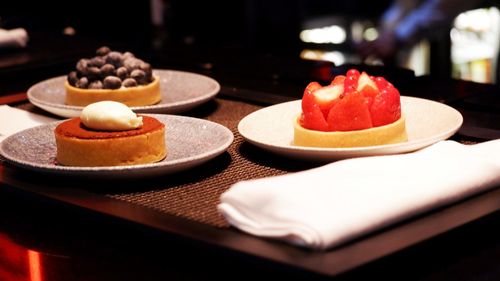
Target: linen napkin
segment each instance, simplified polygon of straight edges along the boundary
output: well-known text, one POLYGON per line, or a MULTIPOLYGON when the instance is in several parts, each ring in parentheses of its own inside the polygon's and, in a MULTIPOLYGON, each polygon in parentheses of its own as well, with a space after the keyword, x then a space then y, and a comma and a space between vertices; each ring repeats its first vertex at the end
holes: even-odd
POLYGON ((244 231, 254 235, 279 239, 295 244, 315 249, 325 249, 336 246, 409 217, 458 200, 493 187, 500 184, 500 139, 473 145, 465 145, 452 141, 442 141, 419 151, 406 154, 357 158, 335 162, 321 167, 291 174, 240 182, 235 184, 222 195, 218 209, 230 224, 244 231))
POLYGON ((28 128, 48 123, 56 120, 56 119, 36 114, 26 111, 11 107, 7 105, 0 105, 0 143, 4 139, 10 135, 28 128))
POLYGON ((5 48, 21 48, 26 46, 29 39, 28 35, 25 29, 21 28, 17 28, 9 30, 3 29, 0 28, 0 49, 5 48))

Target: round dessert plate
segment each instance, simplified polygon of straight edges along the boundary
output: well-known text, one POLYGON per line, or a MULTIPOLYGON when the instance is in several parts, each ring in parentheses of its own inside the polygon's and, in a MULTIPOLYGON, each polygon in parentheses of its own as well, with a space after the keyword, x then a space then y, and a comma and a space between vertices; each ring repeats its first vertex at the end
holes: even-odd
MULTIPOLYGON (((216 96, 220 89, 219 83, 210 77, 194 73, 180 71, 155 69, 152 73, 160 77, 160 88, 162 99, 157 105, 130 107, 135 113, 156 113, 173 114, 185 111, 197 106, 211 99, 216 96)), ((67 118, 79 116, 83 106, 73 106, 65 104, 65 92, 64 83, 66 76, 64 75, 39 82, 28 89, 27 93, 29 101, 36 106, 56 115, 67 118)))
POLYGON ((54 129, 61 121, 51 123, 24 130, 8 137, 0 144, 0 153, 9 163, 22 168, 40 172, 69 175, 117 178, 137 178, 149 176, 157 176, 180 171, 199 165, 225 152, 234 139, 231 131, 222 125, 206 120, 189 117, 170 115, 151 114, 166 125, 166 135, 165 139, 168 151, 167 157, 163 160, 156 163, 125 166, 89 167, 76 167, 57 165, 56 160, 56 146, 54 134, 54 129))
POLYGON ((409 141, 402 143, 362 147, 346 148, 322 148, 297 146, 293 145, 294 132, 293 123, 295 119, 301 111, 301 100, 283 103, 264 108, 247 115, 238 123, 238 129, 241 135, 249 142, 261 148, 277 154, 293 158, 311 161, 331 161, 348 158, 402 153, 414 151, 448 138, 458 131, 463 122, 463 118, 459 111, 442 103, 420 98, 401 96, 402 111, 406 117, 406 128, 409 141))

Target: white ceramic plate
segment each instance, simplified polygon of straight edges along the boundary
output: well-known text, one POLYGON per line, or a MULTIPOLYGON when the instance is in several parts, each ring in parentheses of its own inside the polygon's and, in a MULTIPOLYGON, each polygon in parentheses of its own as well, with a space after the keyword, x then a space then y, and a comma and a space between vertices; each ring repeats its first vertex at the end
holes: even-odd
POLYGON ((409 141, 403 143, 353 148, 321 148, 293 146, 293 139, 294 131, 292 122, 301 111, 301 100, 283 103, 264 108, 248 115, 239 122, 238 129, 241 135, 249 142, 261 148, 283 156, 312 161, 330 161, 347 158, 402 153, 414 151, 430 145, 438 141, 446 139, 453 135, 461 127, 463 120, 462 115, 452 107, 433 101, 420 98, 401 96, 402 110, 406 117, 406 127, 409 141))
POLYGON ((16 166, 35 171, 58 174, 114 178, 130 178, 163 175, 187 169, 203 163, 225 152, 234 139, 231 131, 222 125, 206 120, 189 117, 169 115, 151 115, 166 124, 166 135, 165 139, 168 151, 167 157, 163 160, 156 163, 127 166, 101 167, 73 167, 56 165, 56 145, 53 131, 60 121, 24 130, 6 138, 0 145, 0 154, 5 157, 6 161, 16 166))
MULTIPOLYGON (((220 86, 218 82, 211 78, 206 76, 194 73, 180 71, 155 69, 152 73, 160 77, 160 87, 162 99, 157 105, 130 107, 135 113, 158 113, 173 114, 188 110, 213 98, 219 92, 220 86)), ((37 83, 27 90, 28 100, 36 106, 56 115, 67 118, 79 116, 83 107, 79 106, 71 106, 65 104, 65 95, 64 82, 67 76, 60 76, 37 83)))

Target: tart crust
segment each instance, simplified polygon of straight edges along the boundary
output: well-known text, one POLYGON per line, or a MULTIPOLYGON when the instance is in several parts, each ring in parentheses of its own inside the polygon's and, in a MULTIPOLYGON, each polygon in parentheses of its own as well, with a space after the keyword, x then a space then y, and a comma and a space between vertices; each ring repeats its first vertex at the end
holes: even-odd
POLYGON ((389 144, 404 142, 408 140, 405 124, 405 116, 402 114, 400 119, 390 124, 386 125, 362 130, 350 131, 345 131, 327 132, 311 130, 302 127, 299 122, 300 116, 295 119, 294 124, 294 145, 301 146, 335 148, 360 147, 389 144))
POLYGON ((127 88, 113 89, 82 89, 72 86, 65 80, 66 99, 65 101, 66 105, 84 106, 100 101, 108 100, 120 102, 128 106, 143 106, 152 105, 160 102, 161 98, 159 77, 154 77, 154 80, 150 84, 127 88))

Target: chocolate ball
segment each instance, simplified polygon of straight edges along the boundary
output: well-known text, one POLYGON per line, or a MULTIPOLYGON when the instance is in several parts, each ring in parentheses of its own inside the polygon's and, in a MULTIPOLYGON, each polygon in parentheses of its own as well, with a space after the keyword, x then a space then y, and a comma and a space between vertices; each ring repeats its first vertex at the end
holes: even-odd
POLYGON ((94 57, 90 59, 90 66, 94 66, 99 68, 102 67, 105 63, 105 59, 101 57, 94 57))
POLYGON ((125 80, 129 75, 129 73, 127 69, 128 68, 126 68, 122 66, 123 67, 119 67, 116 71, 116 76, 118 76, 121 80, 125 80))
POLYGON ((78 76, 76 71, 72 71, 68 74, 67 79, 68 83, 73 86, 77 86, 76 85, 79 80, 78 76))
POLYGON ((129 87, 133 87, 137 86, 137 81, 132 78, 129 78, 125 79, 122 83, 123 86, 129 88, 129 87))
POLYGON ((138 69, 131 71, 130 77, 137 81, 137 82, 139 85, 143 85, 148 83, 148 80, 146 74, 143 70, 138 69))
POLYGON ((105 78, 103 82, 103 88, 106 89, 117 89, 121 87, 121 83, 122 83, 121 79, 115 76, 109 76, 105 78))
POLYGON ((76 86, 79 88, 85 89, 88 88, 89 82, 88 78, 86 77, 81 77, 77 83, 76 86))
POLYGON ((96 81, 93 81, 89 84, 88 88, 91 89, 103 89, 103 83, 99 80, 94 80, 96 81))
POLYGON ((111 51, 109 47, 105 46, 103 46, 98 49, 97 48, 96 54, 99 56, 104 56, 106 55, 111 51))
POLYGON ((88 74, 88 70, 89 60, 87 59, 80 59, 77 63, 76 65, 76 69, 80 77, 81 76, 85 76, 88 74))
POLYGON ((115 74, 115 67, 111 64, 104 64, 100 69, 101 73, 101 77, 104 78, 108 76, 116 75, 115 74))
POLYGON ((89 80, 99 80, 101 77, 101 72, 100 68, 93 66, 88 68, 88 74, 87 76, 89 80))
POLYGON ((112 51, 110 52, 109 52, 105 58, 107 64, 108 63, 114 65, 116 69, 122 65, 122 55, 120 52, 112 51))

